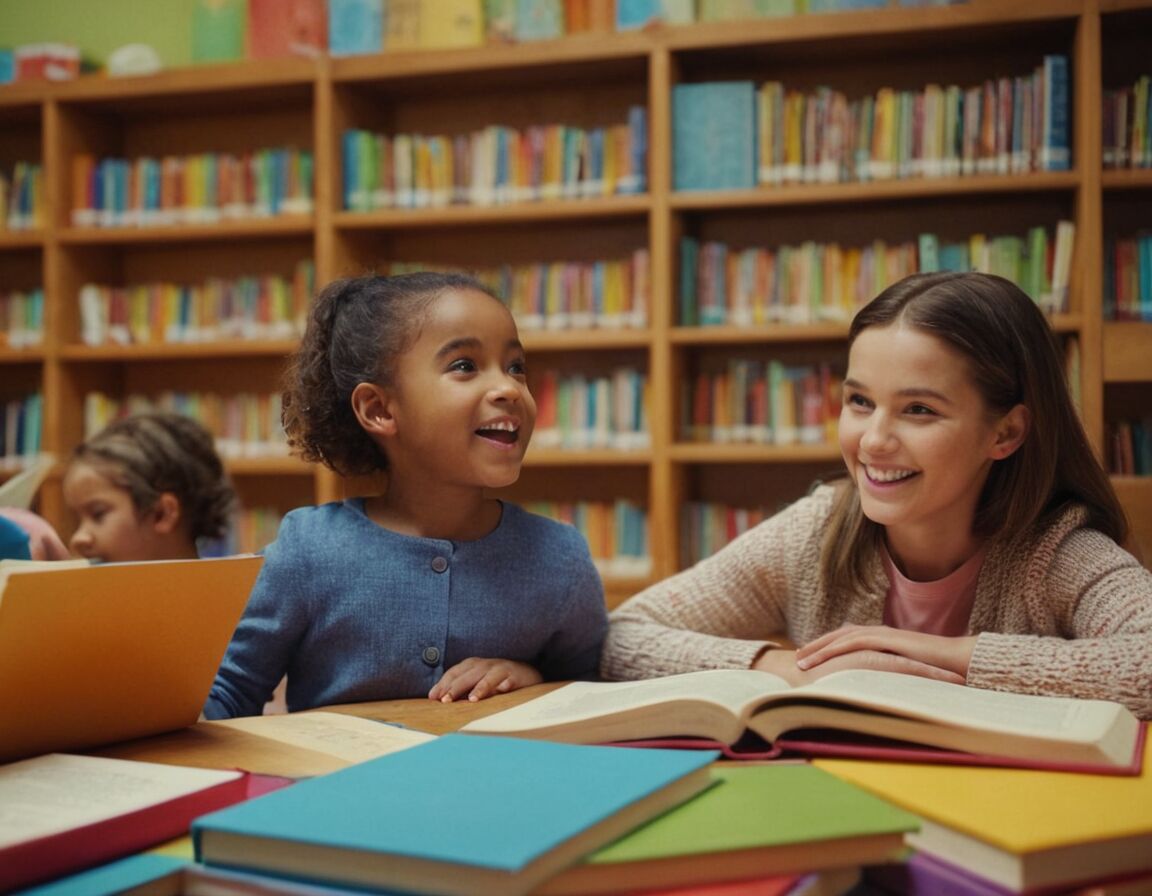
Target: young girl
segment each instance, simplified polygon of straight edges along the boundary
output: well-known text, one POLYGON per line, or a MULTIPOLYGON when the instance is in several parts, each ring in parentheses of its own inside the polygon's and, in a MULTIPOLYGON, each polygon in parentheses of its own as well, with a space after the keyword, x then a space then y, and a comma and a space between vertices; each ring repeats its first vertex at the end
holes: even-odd
POLYGON ((220 538, 228 529, 236 495, 217 452, 211 435, 199 422, 176 413, 145 413, 118 420, 75 448, 63 481, 64 502, 79 517, 79 524, 69 543, 74 554, 105 562, 197 558, 199 539, 220 538))
POLYGON ((1119 546, 1127 536, 1123 513, 1085 437, 1068 392, 1055 339, 1037 306, 1010 281, 985 274, 916 274, 888 288, 857 314, 851 326, 839 434, 847 480, 817 489, 702 562, 630 599, 613 614, 602 666, 606 678, 639 678, 717 667, 771 670, 796 684, 844 668, 869 668, 913 674, 990 689, 1117 700, 1145 719, 1152 718, 1152 574, 1119 546), (801 649, 788 651, 768 639, 781 631, 801 649))
POLYGON ((306 460, 320 461, 341 475, 388 474, 382 494, 294 510, 284 518, 205 707, 206 718, 257 714, 280 677, 287 673, 290 710, 334 704, 422 696, 446 702, 465 697, 473 701, 545 680, 593 677, 607 623, 601 583, 586 545, 576 530, 485 495, 516 480, 535 421, 536 406, 526 384, 524 355, 513 319, 503 304, 470 276, 417 273, 336 281, 319 294, 287 383, 284 417, 290 443, 306 460))

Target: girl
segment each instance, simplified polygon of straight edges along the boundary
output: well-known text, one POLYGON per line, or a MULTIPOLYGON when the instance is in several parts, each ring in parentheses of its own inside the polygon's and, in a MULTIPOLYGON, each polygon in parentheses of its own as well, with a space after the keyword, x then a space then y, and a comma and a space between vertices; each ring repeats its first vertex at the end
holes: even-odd
POLYGON ((258 713, 279 678, 287 672, 289 709, 426 695, 436 700, 478 699, 549 679, 593 677, 607 623, 601 583, 585 543, 576 530, 486 496, 485 491, 516 482, 537 412, 526 382, 524 354, 511 316, 503 304, 473 278, 457 275, 417 273, 391 277, 371 276, 332 283, 318 296, 288 379, 283 414, 290 443, 306 460, 322 462, 342 476, 387 472, 385 489, 378 495, 294 510, 284 518, 204 709, 209 719, 258 713))
POLYGON ((870 668, 913 674, 997 690, 1110 699, 1124 703, 1141 718, 1152 719, 1152 574, 1119 546, 1127 534, 1124 517, 1106 476, 1092 453, 1068 393, 1056 340, 1037 306, 1007 279, 975 273, 914 274, 881 293, 852 320, 839 436, 847 480, 824 486, 742 536, 712 557, 630 599, 613 614, 601 669, 608 678, 640 678, 714 667, 749 667, 771 671, 797 684, 843 668, 870 668), (783 631, 800 650, 786 650, 767 636, 783 631))
POLYGON ((212 435, 197 421, 179 414, 154 412, 129 417, 115 421, 74 450, 63 481, 63 495, 66 505, 79 517, 79 524, 69 543, 74 554, 93 560, 108 562, 198 558, 198 540, 218 538, 227 533, 236 495, 214 446, 212 435))

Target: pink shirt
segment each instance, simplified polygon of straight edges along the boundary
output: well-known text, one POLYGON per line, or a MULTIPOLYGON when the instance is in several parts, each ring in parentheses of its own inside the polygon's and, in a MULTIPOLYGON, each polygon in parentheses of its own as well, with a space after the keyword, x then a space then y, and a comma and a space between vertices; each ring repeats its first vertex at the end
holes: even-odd
POLYGON ((885 601, 884 624, 899 629, 946 636, 962 636, 968 634, 968 623, 975 597, 977 580, 985 555, 985 548, 981 547, 970 559, 944 578, 929 582, 918 582, 907 578, 899 570, 886 549, 881 552, 890 584, 885 601))

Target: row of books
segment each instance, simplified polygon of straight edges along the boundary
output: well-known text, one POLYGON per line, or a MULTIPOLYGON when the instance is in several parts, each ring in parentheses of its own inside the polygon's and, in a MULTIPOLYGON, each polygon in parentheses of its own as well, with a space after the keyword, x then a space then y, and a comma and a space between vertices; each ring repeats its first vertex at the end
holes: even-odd
POLYGON ((765 507, 739 507, 717 502, 693 501, 684 505, 680 518, 680 560, 682 568, 687 568, 717 552, 736 538, 772 515, 774 511, 765 507))
POLYGON ((40 454, 43 423, 43 395, 37 391, 20 396, 10 397, 0 402, 0 469, 9 470, 21 469, 31 462, 40 454))
POLYGON ((481 268, 459 269, 430 264, 394 262, 384 267, 387 274, 396 274, 424 270, 465 270, 486 285, 509 306, 520 329, 526 331, 582 329, 641 329, 648 326, 650 301, 650 260, 648 249, 636 249, 628 259, 585 262, 559 261, 481 268))
POLYGON ((608 449, 623 451, 645 450, 651 445, 647 411, 647 375, 632 367, 620 367, 604 375, 589 375, 548 370, 531 377, 531 389, 537 405, 537 418, 532 444, 535 448, 571 450, 608 449))
POLYGON ((624 499, 613 501, 579 501, 575 502, 543 501, 524 502, 528 510, 575 527, 587 541, 593 561, 602 575, 613 577, 646 577, 651 571, 647 514, 642 506, 624 499))
POLYGON ((38 346, 42 344, 44 335, 44 292, 40 287, 24 291, 20 290, 0 291, 0 348, 18 349, 38 346))
POLYGON ((1112 474, 1132 476, 1152 476, 1152 416, 1141 419, 1122 419, 1108 423, 1109 470, 1112 474))
POLYGON ((1103 315, 1105 319, 1120 321, 1152 321, 1152 232, 1140 232, 1131 237, 1106 238, 1104 258, 1104 274, 1103 315))
POLYGON ((1152 168, 1152 76, 1142 75, 1129 87, 1104 90, 1102 100, 1103 132, 1103 154, 1102 161, 1105 168, 1152 168))
POLYGON ((790 89, 777 80, 758 85, 749 80, 684 83, 673 87, 673 177, 677 190, 750 189, 758 184, 827 183, 985 174, 1013 174, 1049 170, 1067 170, 1070 166, 1070 124, 1067 56, 1047 54, 1030 75, 997 77, 972 86, 930 84, 917 91, 885 87, 857 99, 825 85, 811 90, 790 89))
POLYGON ((313 208, 313 156, 310 150, 287 147, 260 149, 244 153, 204 153, 181 156, 122 158, 77 154, 73 159, 72 176, 73 196, 72 223, 79 227, 164 226, 217 223, 221 221, 280 215, 308 214, 313 208))
POLYGON ((806 444, 835 444, 841 404, 842 375, 829 364, 793 365, 774 359, 731 358, 721 369, 700 371, 683 389, 683 437, 690 441, 720 443, 750 443, 783 445, 806 444))
POLYGON ((276 507, 247 507, 242 505, 233 513, 227 534, 218 539, 205 539, 198 543, 200 557, 223 557, 241 553, 253 553, 261 551, 275 539, 284 513, 276 507))
POLYGON ((211 278, 194 285, 156 282, 119 287, 86 283, 79 292, 81 340, 85 345, 112 345, 207 342, 230 339, 248 340, 293 339, 303 334, 304 321, 315 287, 315 270, 312 261, 299 261, 291 278, 276 274, 244 276, 232 279, 211 278))
POLYGON ((357 212, 381 208, 413 208, 442 207, 454 204, 489 205, 556 199, 570 199, 641 193, 647 190, 647 112, 643 106, 631 106, 625 123, 587 128, 561 124, 530 126, 522 129, 496 124, 463 135, 383 134, 357 129, 346 130, 342 136, 344 208, 357 212))
POLYGON ((892 283, 914 272, 977 270, 1002 276, 1015 282, 1049 313, 1067 312, 1068 288, 1075 229, 1072 221, 1060 221, 1052 234, 1044 227, 1032 227, 1024 236, 973 234, 963 241, 942 240, 937 234, 923 233, 916 240, 890 244, 878 239, 863 247, 843 247, 839 244, 813 241, 773 248, 754 247, 737 249, 718 241, 701 242, 692 236, 682 238, 680 245, 679 323, 687 326, 789 324, 850 320, 857 310, 892 283))
POLYGON ((33 162, 18 161, 13 164, 10 174, 0 170, 0 230, 21 231, 42 228, 45 223, 45 207, 43 173, 42 166, 33 162))
POLYGON ((155 410, 179 413, 199 421, 214 435, 217 450, 223 458, 263 458, 288 456, 286 437, 281 426, 282 397, 280 393, 239 392, 227 395, 208 392, 165 390, 152 395, 132 393, 117 399, 97 390, 85 394, 83 413, 85 438, 94 435, 115 419, 155 410))

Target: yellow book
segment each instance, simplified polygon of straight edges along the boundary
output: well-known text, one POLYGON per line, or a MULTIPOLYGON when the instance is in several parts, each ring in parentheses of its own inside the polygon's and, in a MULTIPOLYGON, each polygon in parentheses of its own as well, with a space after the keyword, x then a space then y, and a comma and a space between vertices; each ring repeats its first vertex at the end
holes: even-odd
POLYGON ((481 46, 484 41, 484 20, 481 0, 436 0, 431 3, 425 3, 420 7, 419 24, 419 45, 423 48, 447 48, 481 46))
POLYGON ((815 765, 921 816, 921 831, 906 836, 909 845, 964 868, 977 869, 983 878, 1016 890, 1070 886, 1083 881, 1152 869, 1152 751, 1146 749, 1141 776, 1106 776, 1053 771, 840 760, 816 760, 815 765))

